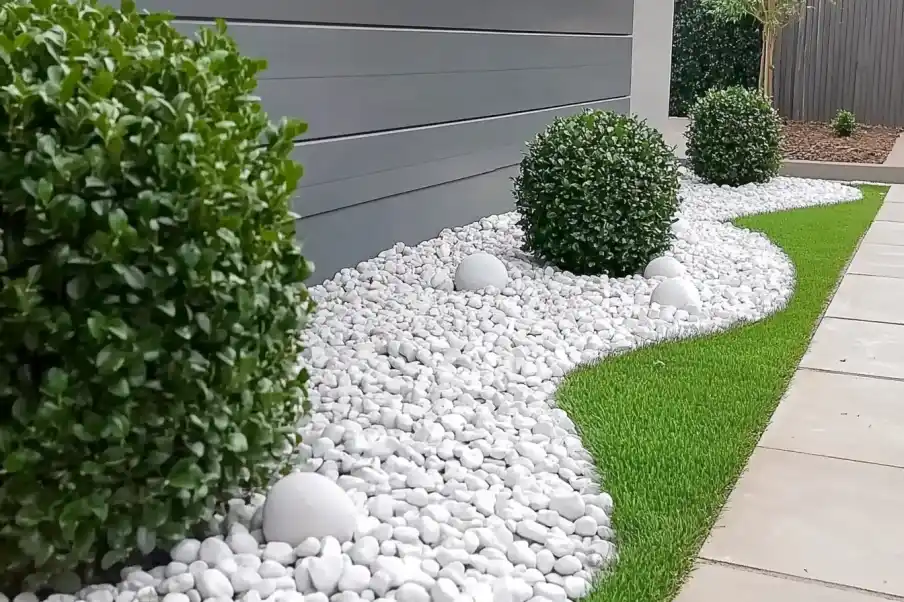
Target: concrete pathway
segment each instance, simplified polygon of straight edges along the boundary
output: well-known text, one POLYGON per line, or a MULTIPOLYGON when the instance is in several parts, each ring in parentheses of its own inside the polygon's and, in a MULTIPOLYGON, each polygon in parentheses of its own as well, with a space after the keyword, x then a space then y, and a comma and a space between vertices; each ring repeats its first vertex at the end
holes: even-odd
POLYGON ((904 600, 904 186, 894 186, 850 265, 783 400, 703 548, 696 569, 675 602, 876 602, 882 600, 904 600))
POLYGON ((904 166, 904 132, 898 136, 898 137, 891 151, 883 164, 885 165, 898 166, 904 166))

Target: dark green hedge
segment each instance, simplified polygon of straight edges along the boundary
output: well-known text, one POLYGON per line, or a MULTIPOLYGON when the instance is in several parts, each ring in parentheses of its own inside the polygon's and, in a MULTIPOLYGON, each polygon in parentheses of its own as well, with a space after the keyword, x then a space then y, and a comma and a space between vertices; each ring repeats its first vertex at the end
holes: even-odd
POLYGON ((670 102, 670 116, 685 116, 696 98, 712 88, 723 88, 735 85, 751 88, 757 86, 760 55, 760 31, 755 21, 751 18, 735 24, 724 23, 713 18, 702 6, 701 0, 675 0, 675 14, 673 40, 670 102))

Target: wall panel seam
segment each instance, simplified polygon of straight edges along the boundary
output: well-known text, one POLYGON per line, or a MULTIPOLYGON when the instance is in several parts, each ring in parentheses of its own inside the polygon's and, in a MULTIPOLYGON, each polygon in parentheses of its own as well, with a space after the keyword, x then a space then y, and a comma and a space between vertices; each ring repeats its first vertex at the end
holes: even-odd
MULTIPOLYGON (((336 23, 309 21, 293 21, 261 20, 242 18, 240 19, 224 19, 228 25, 235 25, 265 27, 279 27, 303 29, 309 28, 392 31, 443 33, 454 33, 525 36, 545 36, 573 38, 577 37, 596 38, 604 37, 619 38, 632 37, 633 33, 591 32, 569 32, 545 30, 537 30, 458 28, 387 25, 360 23, 336 23)), ((174 22, 206 26, 212 25, 217 21, 217 17, 202 17, 191 15, 174 15, 174 22)))
POLYGON ((630 100, 630 95, 617 96, 583 100, 577 102, 513 112, 447 121, 400 128, 392 128, 349 134, 311 138, 296 141, 295 146, 305 146, 340 141, 359 139, 391 134, 433 129, 463 124, 475 123, 533 114, 556 110, 571 108, 578 108, 584 105, 619 100, 630 100))
MULTIPOLYGON (((444 186, 452 183, 464 181, 477 177, 489 175, 498 172, 510 169, 519 164, 516 162, 484 171, 477 172, 466 176, 453 178, 427 185, 404 190, 399 192, 353 203, 306 215, 297 218, 296 221, 302 221, 314 217, 337 212, 367 204, 381 201, 406 194, 422 191, 444 186)), ((291 212, 296 216, 301 215, 295 212, 291 212)), ((298 190, 303 193, 303 189, 298 190)))

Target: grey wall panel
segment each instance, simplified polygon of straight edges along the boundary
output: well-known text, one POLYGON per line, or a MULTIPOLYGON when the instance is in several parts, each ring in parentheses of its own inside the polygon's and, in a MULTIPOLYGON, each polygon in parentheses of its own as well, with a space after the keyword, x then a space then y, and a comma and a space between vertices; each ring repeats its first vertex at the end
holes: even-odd
MULTIPOLYGON (((543 34, 532 35, 491 32, 460 32, 262 24, 230 23, 228 31, 245 55, 268 58, 268 67, 259 79, 312 78, 507 70, 573 67, 605 63, 612 52, 630 52, 631 40, 625 36, 606 36, 543 34)), ((192 35, 201 27, 211 27, 207 22, 174 22, 175 27, 186 35, 192 35)))
POLYGON ((628 111, 628 98, 446 125, 325 141, 299 145, 294 156, 306 169, 299 194, 293 202, 293 210, 303 217, 420 188, 489 171, 518 162, 526 140, 530 139, 556 117, 572 114, 586 108, 628 111))
POLYGON ((632 30, 633 0, 458 0, 447 2, 433 0, 138 0, 139 7, 155 11, 168 11, 183 17, 221 17, 233 20, 260 20, 336 24, 370 25, 429 28, 553 32, 629 34, 632 30))
POLYGON ((303 244, 305 255, 315 263, 315 274, 309 281, 316 284, 331 276, 341 269, 375 256, 398 241, 413 244, 436 236, 442 229, 466 224, 487 216, 513 210, 511 180, 517 168, 507 168, 498 171, 369 203, 362 204, 300 220, 296 227, 303 244))
POLYGON ((260 82, 258 91, 272 119, 287 116, 302 118, 310 124, 306 139, 347 135, 511 113, 583 102, 597 101, 630 95, 630 47, 622 47, 608 56, 605 63, 588 67, 490 72, 464 72, 411 75, 307 79, 267 80, 260 82))
POLYGON ((287 115, 305 120, 310 126, 294 152, 307 171, 292 205, 307 253, 318 267, 315 277, 321 279, 380 252, 399 240, 412 245, 443 230, 512 208, 511 181, 526 141, 544 128, 555 116, 574 113, 584 106, 627 112, 631 95, 633 0, 458 0, 451 2, 416 0, 137 0, 140 8, 173 12, 179 29, 189 34, 215 17, 225 17, 242 53, 268 60, 269 69, 260 75, 258 93, 273 120, 287 115))

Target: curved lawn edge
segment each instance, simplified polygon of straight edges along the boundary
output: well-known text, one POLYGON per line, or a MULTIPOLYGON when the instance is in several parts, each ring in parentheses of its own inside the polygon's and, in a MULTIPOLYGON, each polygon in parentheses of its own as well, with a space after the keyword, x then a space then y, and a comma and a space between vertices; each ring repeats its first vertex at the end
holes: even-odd
POLYGON ((603 577, 586 600, 593 602, 665 602, 673 599, 690 570, 694 559, 781 398, 852 255, 880 207, 888 188, 884 186, 860 186, 863 200, 746 217, 732 221, 735 225, 764 233, 789 256, 796 269, 796 288, 787 308, 764 319, 719 334, 652 345, 578 369, 566 377, 556 393, 557 404, 573 419, 604 480, 603 488, 612 495, 619 559, 613 572, 603 577))

